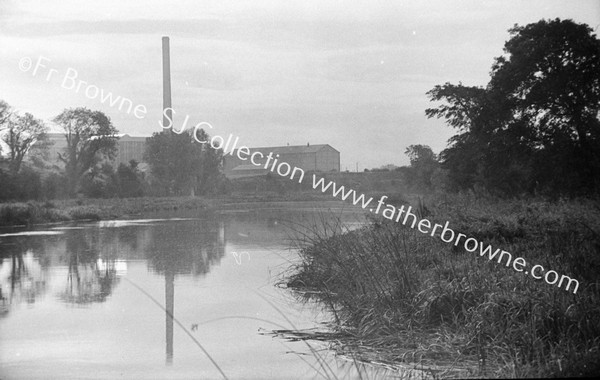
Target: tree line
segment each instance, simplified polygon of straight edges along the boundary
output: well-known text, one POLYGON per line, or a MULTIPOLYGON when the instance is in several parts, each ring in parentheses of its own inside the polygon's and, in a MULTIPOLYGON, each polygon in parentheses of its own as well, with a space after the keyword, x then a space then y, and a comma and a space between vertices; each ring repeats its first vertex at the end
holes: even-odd
MULTIPOLYGON (((436 86, 427 93, 430 100, 441 104, 425 111, 426 117, 443 119, 458 132, 451 137, 446 148, 437 155, 427 145, 411 145, 405 153, 410 157, 411 167, 402 168, 408 181, 420 188, 440 188, 447 190, 483 189, 501 196, 517 196, 525 194, 545 194, 571 196, 597 196, 600 192, 600 41, 588 25, 557 18, 511 28, 501 56, 494 59, 487 85, 478 87, 447 83, 436 86)), ((67 147, 59 156, 60 166, 47 163, 47 129, 42 121, 29 114, 20 115, 0 100, 0 134, 6 150, 0 158, 0 200, 62 197, 80 194, 93 197, 124 197, 146 195, 186 195, 220 193, 227 190, 228 184, 222 173, 222 152, 193 142, 189 132, 176 133, 170 130, 155 133, 147 140, 144 160, 150 167, 148 174, 143 173, 136 162, 114 168, 110 163, 116 152, 117 130, 104 113, 83 108, 66 109, 53 120, 64 130, 67 147)))
MULTIPOLYGON (((43 121, 28 113, 22 115, 13 109, 4 101, 0 100, 0 201, 38 199, 71 198, 81 196, 97 198, 104 197, 123 197, 208 194, 222 192, 227 188, 227 182, 222 173, 222 151, 196 144, 187 130, 180 133, 165 131, 155 133, 146 140, 144 159, 150 170, 142 171, 138 162, 132 160, 115 168, 114 161, 117 153, 118 131, 103 112, 90 110, 83 107, 66 109, 52 120, 63 130, 66 146, 56 157, 49 157, 49 149, 52 143, 48 137, 48 127, 43 121)), ((208 139, 207 133, 201 129, 200 134, 208 139)))

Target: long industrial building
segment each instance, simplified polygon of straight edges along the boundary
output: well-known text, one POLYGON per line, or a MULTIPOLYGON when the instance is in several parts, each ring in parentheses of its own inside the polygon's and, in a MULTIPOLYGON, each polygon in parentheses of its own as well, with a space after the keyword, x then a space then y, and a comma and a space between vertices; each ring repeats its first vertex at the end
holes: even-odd
MULTIPOLYGON (((263 154, 255 156, 255 163, 260 163, 260 166, 252 164, 249 159, 243 160, 239 158, 236 151, 233 155, 224 154, 223 170, 226 177, 231 179, 254 176, 265 175, 270 171, 264 167, 268 155, 272 152, 272 157, 276 157, 279 163, 286 162, 293 168, 299 168, 306 172, 340 172, 340 152, 327 144, 312 145, 308 144, 300 146, 288 146, 249 148, 250 152, 249 156, 256 151, 263 154)), ((132 159, 142 164, 147 136, 131 136, 127 134, 120 134, 117 143, 117 154, 112 164, 116 167, 122 163, 127 165, 132 159)), ((63 153, 66 147, 66 139, 64 133, 49 133, 48 137, 52 143, 49 148, 49 162, 59 164, 58 154, 63 153)))
POLYGON ((237 152, 225 155, 223 166, 225 176, 231 179, 268 174, 269 169, 264 168, 267 160, 267 156, 272 152, 272 157, 276 157, 279 163, 284 162, 288 163, 292 168, 296 167, 308 172, 340 172, 340 152, 327 144, 309 145, 305 146, 289 146, 271 147, 249 148, 250 152, 247 156, 251 156, 254 152, 260 152, 261 155, 255 155, 255 163, 260 163, 260 166, 252 163, 249 159, 243 160, 238 157, 237 152))

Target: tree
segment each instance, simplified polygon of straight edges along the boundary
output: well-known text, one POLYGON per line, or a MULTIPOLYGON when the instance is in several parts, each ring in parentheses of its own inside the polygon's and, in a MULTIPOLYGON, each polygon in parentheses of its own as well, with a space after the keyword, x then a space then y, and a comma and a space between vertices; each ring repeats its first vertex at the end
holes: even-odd
POLYGON ((129 197, 136 197, 143 196, 143 173, 140 172, 138 168, 138 164, 135 160, 131 160, 128 166, 122 163, 118 167, 116 174, 118 185, 118 194, 120 198, 129 197))
MULTIPOLYGON (((211 147, 206 147, 194 141, 192 135, 186 131, 179 134, 171 131, 163 131, 159 133, 154 133, 147 141, 144 159, 150 165, 151 173, 151 184, 156 192, 166 195, 184 195, 211 192, 220 180, 220 173, 222 154, 220 150, 216 150, 211 147)), ((208 136, 204 130, 200 129, 196 134, 197 140, 208 141, 208 136)))
POLYGON ((409 155, 411 166, 416 167, 421 167, 426 166, 437 163, 437 159, 435 154, 428 145, 411 145, 407 148, 405 154, 409 155))
POLYGON ((410 174, 412 184, 422 188, 430 188, 432 184, 430 178, 439 165, 436 155, 428 145, 411 145, 406 149, 405 153, 409 158, 411 163, 410 174))
POLYGON ((504 51, 507 56, 497 58, 492 70, 490 88, 508 100, 516 119, 526 124, 531 131, 530 144, 538 152, 535 165, 540 169, 535 171, 539 182, 548 183, 557 189, 572 193, 581 189, 596 190, 600 189, 600 123, 598 116, 600 109, 600 43, 589 26, 568 20, 555 19, 551 21, 544 20, 522 27, 516 25, 510 30, 511 38, 505 45, 504 51))
POLYGON ((68 180, 69 195, 73 196, 76 192, 83 174, 92 168, 103 159, 113 159, 116 153, 117 130, 106 115, 99 111, 92 111, 86 108, 81 107, 73 109, 66 109, 53 120, 64 128, 67 145, 63 154, 59 154, 59 159, 65 163, 65 170, 68 180))
POLYGON ((446 84, 427 92, 432 101, 446 101, 444 105, 426 111, 427 117, 442 117, 460 132, 451 138, 449 147, 441 153, 441 159, 456 184, 461 187, 470 187, 477 183, 504 193, 540 190, 569 194, 598 192, 600 188, 600 122, 597 115, 600 110, 600 43, 589 26, 568 20, 555 19, 550 21, 543 20, 523 27, 517 25, 509 30, 510 38, 505 44, 503 56, 496 58, 492 68, 490 81, 485 88, 446 84))
POLYGON ((510 137, 507 132, 513 133, 517 131, 516 135, 527 136, 527 129, 506 131, 502 127, 503 123, 508 117, 510 110, 503 98, 492 92, 482 87, 468 87, 461 84, 455 85, 448 83, 434 87, 427 94, 432 101, 438 101, 445 100, 447 104, 426 110, 426 115, 430 117, 445 118, 447 123, 458 130, 458 134, 450 138, 449 147, 441 152, 439 156, 443 168, 449 171, 451 189, 472 188, 477 185, 504 190, 515 189, 522 190, 511 180, 516 179, 512 174, 504 170, 511 166, 507 161, 523 163, 527 161, 523 156, 523 145, 527 138, 522 139, 518 136, 510 137))
POLYGON ((113 166, 109 163, 105 161, 92 167, 84 173, 80 180, 80 190, 86 197, 95 198, 110 198, 118 195, 118 179, 113 166))
POLYGON ((151 172, 151 184, 156 193, 163 195, 188 195, 192 191, 193 185, 193 175, 195 171, 195 167, 198 163, 199 147, 193 144, 191 137, 186 131, 180 134, 169 131, 155 132, 151 137, 147 139, 144 155, 144 160, 149 164, 151 172))
POLYGON ((3 134, 2 139, 8 147, 9 153, 8 160, 11 173, 16 174, 20 171, 21 165, 26 155, 35 145, 44 146, 43 142, 47 140, 46 132, 47 128, 41 120, 35 118, 32 114, 27 113, 23 116, 14 113, 4 122, 5 130, 3 134))
POLYGON ((7 157, 0 157, 3 162, 7 164, 9 170, 5 172, 0 168, 0 181, 2 185, 0 191, 0 200, 17 200, 36 199, 41 196, 41 174, 22 164, 26 156, 32 158, 34 152, 42 153, 47 146, 46 129, 42 121, 35 118, 30 114, 26 113, 23 117, 12 111, 10 106, 5 102, 0 100, 0 138, 8 148, 7 157))
MULTIPOLYGON (((224 176, 222 173, 223 151, 220 149, 214 149, 207 145, 201 149, 200 153, 198 170, 195 177, 195 191, 199 194, 203 194, 214 193, 219 191, 224 180, 224 176)), ((197 139, 201 141, 209 141, 210 139, 209 135, 201 128, 196 135, 197 139)))

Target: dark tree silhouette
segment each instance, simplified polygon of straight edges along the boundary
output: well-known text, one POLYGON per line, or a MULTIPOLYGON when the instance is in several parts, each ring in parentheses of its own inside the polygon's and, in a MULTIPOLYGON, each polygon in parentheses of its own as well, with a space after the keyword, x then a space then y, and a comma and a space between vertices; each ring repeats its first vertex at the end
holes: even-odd
POLYGON ((81 179, 84 173, 93 167, 104 158, 113 159, 116 153, 117 131, 107 116, 99 111, 92 111, 86 108, 81 107, 73 109, 66 109, 53 120, 64 128, 67 145, 64 153, 59 155, 60 160, 65 163, 65 170, 68 180, 68 187, 71 196, 75 195, 81 179))
POLYGON ((41 120, 28 113, 23 116, 13 113, 5 122, 5 131, 3 132, 2 139, 6 144, 8 148, 8 160, 11 173, 15 174, 19 173, 23 161, 25 157, 32 149, 36 144, 41 147, 46 147, 47 136, 46 134, 47 128, 41 120))
POLYGON ((446 101, 442 106, 426 110, 427 117, 443 117, 452 126, 458 129, 458 134, 451 138, 449 147, 439 155, 457 187, 470 187, 479 183, 491 190, 512 194, 527 191, 544 191, 574 195, 596 193, 600 190, 600 122, 597 115, 600 110, 600 42, 589 26, 568 20, 555 19, 550 21, 543 20, 524 26, 516 26, 509 30, 510 38, 505 44, 503 56, 496 58, 492 68, 490 81, 485 88, 448 84, 437 86, 427 93, 432 101, 446 101))
MULTIPOLYGON (((220 173, 222 157, 222 150, 215 150, 207 144, 201 144, 195 141, 191 134, 186 131, 179 134, 168 131, 154 133, 147 141, 144 159, 151 167, 151 175, 150 182, 155 191, 162 195, 186 195, 200 193, 204 194, 213 190, 220 180, 220 173)), ((196 138, 201 141, 208 141, 208 136, 201 128, 196 134, 196 138)))

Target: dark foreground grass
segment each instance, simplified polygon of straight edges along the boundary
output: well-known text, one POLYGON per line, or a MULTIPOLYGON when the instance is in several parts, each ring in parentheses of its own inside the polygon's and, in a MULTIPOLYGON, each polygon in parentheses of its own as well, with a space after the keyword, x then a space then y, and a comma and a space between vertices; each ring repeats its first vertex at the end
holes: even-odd
POLYGON ((466 196, 439 196, 420 209, 429 220, 443 224, 447 220, 454 231, 461 232, 526 259, 529 267, 538 264, 581 281, 577 294, 556 287, 479 256, 478 252, 470 253, 442 241, 385 219, 373 218, 361 229, 343 233, 337 222, 323 222, 313 225, 310 232, 299 235, 301 262, 286 281, 289 286, 302 291, 306 297, 318 297, 334 314, 334 346, 341 353, 351 352, 364 360, 425 369, 438 377, 559 377, 600 375, 600 211, 598 204, 590 201, 549 202, 537 201, 504 201, 466 196))

